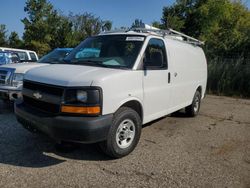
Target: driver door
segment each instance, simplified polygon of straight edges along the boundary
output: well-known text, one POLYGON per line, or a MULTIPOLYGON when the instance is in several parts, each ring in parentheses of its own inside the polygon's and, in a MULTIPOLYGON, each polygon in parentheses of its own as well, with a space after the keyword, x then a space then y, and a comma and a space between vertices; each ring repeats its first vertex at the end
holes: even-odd
POLYGON ((144 53, 144 60, 143 58, 144 68, 143 86, 144 92, 144 123, 148 122, 163 116, 167 114, 167 112, 170 107, 170 91, 171 87, 170 78, 170 73, 168 69, 167 55, 164 40, 156 38, 151 38, 148 43, 148 45, 144 53))

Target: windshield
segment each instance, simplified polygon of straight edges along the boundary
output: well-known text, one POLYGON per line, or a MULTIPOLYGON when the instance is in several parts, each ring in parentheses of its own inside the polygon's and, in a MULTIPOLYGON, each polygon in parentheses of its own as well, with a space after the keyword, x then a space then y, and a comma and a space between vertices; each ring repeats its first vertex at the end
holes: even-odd
POLYGON ((135 36, 131 35, 104 35, 102 36, 97 36, 88 38, 85 40, 70 53, 70 55, 65 58, 65 62, 75 64, 95 66, 99 66, 113 68, 132 68, 139 53, 143 43, 145 37, 136 35, 135 36))
POLYGON ((56 49, 52 51, 51 52, 44 56, 40 59, 39 58, 38 63, 48 63, 52 64, 54 63, 58 63, 64 59, 70 52, 72 50, 64 50, 60 49, 56 49))

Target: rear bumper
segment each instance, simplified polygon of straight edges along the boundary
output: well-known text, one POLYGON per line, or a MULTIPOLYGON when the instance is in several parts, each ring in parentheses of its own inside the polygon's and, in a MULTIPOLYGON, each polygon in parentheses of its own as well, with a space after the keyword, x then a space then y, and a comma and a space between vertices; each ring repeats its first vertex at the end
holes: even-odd
POLYGON ((95 117, 63 116, 52 116, 44 114, 43 112, 37 111, 26 106, 22 103, 19 104, 15 104, 15 112, 18 122, 22 124, 25 129, 32 130, 36 130, 45 134, 58 141, 67 141, 85 143, 94 143, 106 140, 112 122, 113 114, 95 117))

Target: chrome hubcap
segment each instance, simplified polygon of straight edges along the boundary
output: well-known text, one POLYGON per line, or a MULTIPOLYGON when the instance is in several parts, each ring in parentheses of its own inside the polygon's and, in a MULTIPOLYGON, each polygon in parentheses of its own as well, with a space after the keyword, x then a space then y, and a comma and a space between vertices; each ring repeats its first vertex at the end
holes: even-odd
POLYGON ((127 119, 123 121, 122 121, 119 126, 116 133, 116 142, 119 147, 123 149, 129 147, 133 141, 135 136, 135 126, 132 120, 127 119))

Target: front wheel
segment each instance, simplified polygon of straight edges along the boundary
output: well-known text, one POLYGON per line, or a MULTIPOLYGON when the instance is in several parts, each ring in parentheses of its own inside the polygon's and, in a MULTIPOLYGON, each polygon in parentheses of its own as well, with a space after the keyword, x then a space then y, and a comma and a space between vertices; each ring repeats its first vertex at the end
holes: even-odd
POLYGON ((191 117, 196 117, 194 116, 198 115, 200 108, 201 99, 201 95, 200 91, 197 90, 195 93, 195 94, 193 98, 192 104, 185 108, 186 114, 191 117))
POLYGON ((122 107, 115 113, 114 117, 111 128, 110 128, 108 136, 106 141, 100 143, 100 147, 104 153, 114 158, 120 158, 127 155, 133 151, 138 143, 140 138, 141 132, 141 123, 142 125, 141 119, 137 112, 130 108, 126 107, 122 107))

